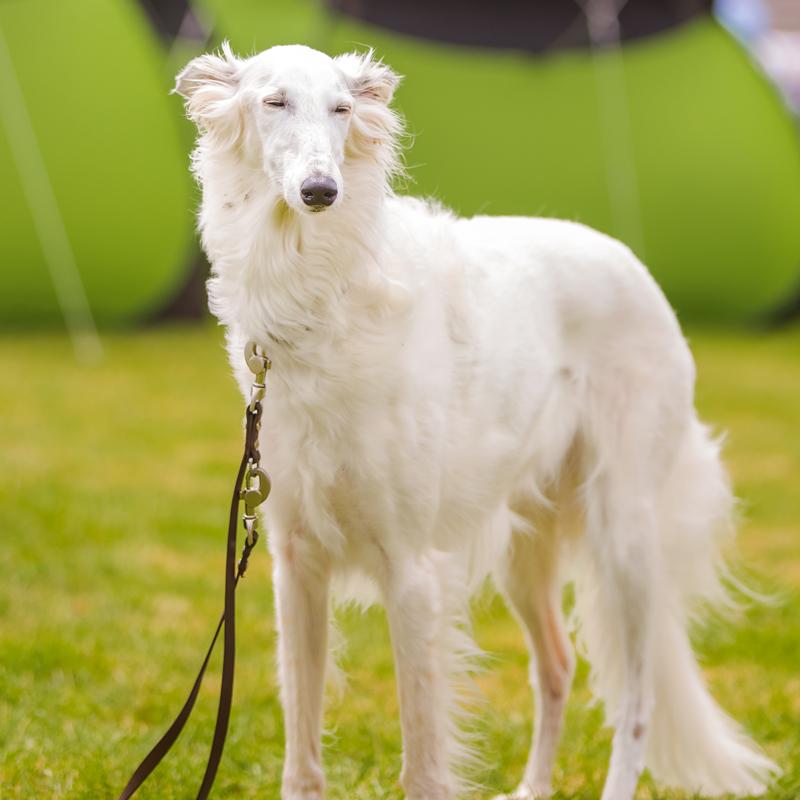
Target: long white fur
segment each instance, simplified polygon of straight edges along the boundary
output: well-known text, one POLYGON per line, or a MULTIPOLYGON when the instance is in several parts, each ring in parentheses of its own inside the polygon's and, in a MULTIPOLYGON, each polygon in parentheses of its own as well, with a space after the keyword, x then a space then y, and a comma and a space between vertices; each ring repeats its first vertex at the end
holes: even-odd
POLYGON ((509 797, 525 800, 547 795, 574 659, 560 615, 563 574, 575 578, 581 641, 616 735, 603 800, 630 800, 645 763, 664 782, 707 794, 763 792, 776 768, 716 705, 706 690, 686 635, 696 602, 719 597, 719 539, 728 533, 732 496, 716 448, 693 407, 694 366, 674 314, 647 271, 624 245, 576 223, 530 218, 458 218, 435 204, 392 194, 389 180, 398 169, 399 118, 389 105, 399 78, 370 54, 330 57, 302 46, 277 47, 241 60, 225 46, 220 54, 195 58, 178 77, 177 87, 200 131, 192 165, 203 190, 199 229, 214 272, 208 286, 212 310, 226 327, 231 362, 245 395, 250 381, 241 350, 249 338, 259 342, 273 362, 261 436, 274 487, 267 509, 279 628, 279 666, 286 726, 283 800, 318 800, 324 793, 320 740, 330 586, 368 586, 386 603, 396 660, 404 743, 402 783, 411 800, 447 800, 464 790, 458 763, 468 750, 454 722, 460 681, 474 651, 464 618, 469 593, 492 571, 523 627, 532 651, 532 682, 538 694, 535 741, 521 784, 509 797), (300 184, 314 175, 335 179, 340 194, 332 206, 317 214, 301 201, 300 184))

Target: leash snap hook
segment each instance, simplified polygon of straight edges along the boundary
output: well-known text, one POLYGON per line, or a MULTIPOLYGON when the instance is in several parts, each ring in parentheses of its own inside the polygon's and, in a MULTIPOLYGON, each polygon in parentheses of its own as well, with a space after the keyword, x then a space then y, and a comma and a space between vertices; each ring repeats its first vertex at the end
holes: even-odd
POLYGON ((271 367, 271 361, 265 354, 261 352, 257 343, 251 340, 245 345, 244 353, 245 361, 248 367, 255 377, 251 389, 249 409, 252 413, 255 410, 256 404, 264 398, 265 394, 265 388, 266 373, 271 367))
POLYGON ((258 344, 252 340, 247 342, 244 352, 246 362, 249 369, 259 380, 263 379, 262 372, 264 376, 271 366, 271 361, 265 354, 261 352, 258 344))
POLYGON ((248 470, 245 480, 245 487, 242 491, 241 496, 244 501, 246 509, 246 513, 250 513, 265 501, 270 493, 271 485, 269 477, 265 470, 259 466, 251 464, 248 470))

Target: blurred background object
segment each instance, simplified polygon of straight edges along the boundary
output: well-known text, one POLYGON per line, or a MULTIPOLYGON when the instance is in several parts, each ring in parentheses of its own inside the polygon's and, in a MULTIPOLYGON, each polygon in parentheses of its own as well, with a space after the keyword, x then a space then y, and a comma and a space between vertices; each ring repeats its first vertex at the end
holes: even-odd
POLYGON ((681 315, 687 319, 737 324, 768 321, 792 315, 800 297, 800 145, 788 104, 798 102, 800 4, 785 0, 719 0, 716 10, 734 36, 714 19, 711 0, 577 0, 470 2, 455 0, 325 0, 1 0, 0 5, 0 177, 4 209, 0 219, 0 320, 15 325, 67 324, 78 329, 202 313, 204 265, 192 233, 197 194, 187 170, 192 134, 177 99, 168 95, 175 71, 191 56, 225 38, 246 55, 275 44, 303 42, 332 53, 369 46, 407 78, 396 100, 409 121, 409 191, 436 197, 463 214, 536 214, 577 219, 626 241, 648 265, 681 315), (778 92, 754 59, 782 84, 778 92))
POLYGON ((795 114, 800 113, 800 4, 795 0, 717 0, 716 11, 723 24, 748 47, 768 74, 782 91, 787 102, 795 114))
POLYGON ((168 80, 164 69, 165 51, 138 5, 124 0, 90 0, 78 2, 45 0, 0 2, 0 181, 4 203, 0 220, 0 259, 3 264, 0 319, 26 325, 52 322, 63 316, 71 327, 90 325, 90 317, 103 324, 141 320, 171 299, 183 282, 194 250, 190 209, 194 203, 186 159, 187 137, 181 135, 180 110, 167 94, 168 80))

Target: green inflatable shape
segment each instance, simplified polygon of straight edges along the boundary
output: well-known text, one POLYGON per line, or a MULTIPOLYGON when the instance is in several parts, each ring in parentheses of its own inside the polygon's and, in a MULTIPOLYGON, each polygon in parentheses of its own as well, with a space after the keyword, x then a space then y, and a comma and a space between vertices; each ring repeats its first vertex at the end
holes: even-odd
POLYGON ((624 45, 621 52, 566 51, 534 57, 514 52, 448 46, 402 36, 377 28, 323 14, 313 3, 276 0, 267 5, 251 0, 204 0, 217 16, 220 34, 229 36, 235 49, 247 54, 280 43, 302 42, 333 54, 368 45, 406 78, 397 99, 414 139, 408 158, 412 193, 436 196, 461 213, 534 214, 577 219, 625 240, 648 265, 681 315, 699 320, 744 321, 765 317, 792 299, 800 288, 800 149, 794 124, 774 90, 735 41, 711 19, 701 19, 669 33, 624 45))
POLYGON ((181 105, 167 95, 172 83, 162 71, 165 55, 136 4, 123 0, 3 0, 0 4, 0 42, 13 68, 0 75, 0 184, 3 193, 0 220, 0 321, 16 324, 60 321, 62 314, 55 286, 68 298, 83 288, 93 315, 102 323, 127 322, 149 316, 167 304, 186 280, 192 252, 192 209, 196 201, 188 172, 187 141, 180 127, 181 105), (64 230, 80 279, 63 255, 64 230))

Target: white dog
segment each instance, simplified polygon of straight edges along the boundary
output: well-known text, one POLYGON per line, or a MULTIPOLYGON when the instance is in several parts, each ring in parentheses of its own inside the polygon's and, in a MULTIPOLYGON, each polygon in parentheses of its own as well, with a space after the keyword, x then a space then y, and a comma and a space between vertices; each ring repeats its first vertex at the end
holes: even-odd
POLYGON ((241 60, 225 45, 220 54, 196 57, 178 77, 176 86, 200 132, 192 164, 203 191, 199 229, 214 271, 208 287, 212 309, 227 329, 231 361, 244 391, 251 381, 241 352, 247 339, 261 344, 273 363, 261 434, 274 488, 266 512, 274 570, 286 743, 283 800, 318 800, 324 793, 320 739, 330 587, 373 586, 386 606, 395 654, 404 744, 402 783, 411 800, 446 800, 464 790, 457 768, 467 749, 453 719, 471 648, 463 617, 470 593, 491 571, 523 627, 531 652, 531 679, 537 695, 535 741, 514 800, 547 796, 575 658, 562 619, 561 588, 565 575, 575 578, 580 635, 592 667, 593 685, 616 729, 603 800, 630 800, 645 764, 659 781, 709 795, 762 793, 776 768, 712 701, 691 650, 686 624, 698 603, 721 598, 719 541, 729 530, 732 497, 717 451, 693 407, 694 364, 673 312, 648 272, 623 244, 575 223, 531 218, 459 218, 434 204, 392 194, 389 180, 399 169, 399 119, 389 106, 399 76, 370 55, 328 56, 303 46, 277 47, 241 60))

